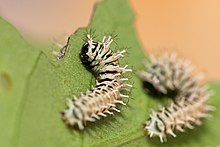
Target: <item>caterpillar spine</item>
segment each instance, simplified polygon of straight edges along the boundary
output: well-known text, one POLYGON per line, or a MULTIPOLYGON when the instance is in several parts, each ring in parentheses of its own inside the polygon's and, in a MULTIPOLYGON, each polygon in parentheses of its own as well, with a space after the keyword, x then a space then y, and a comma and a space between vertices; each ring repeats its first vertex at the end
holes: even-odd
POLYGON ((95 42, 89 33, 86 42, 82 47, 80 54, 81 62, 94 73, 96 77, 96 86, 90 90, 89 90, 84 94, 77 98, 67 100, 67 109, 62 112, 62 118, 67 124, 71 126, 78 125, 79 129, 84 129, 84 125, 85 125, 87 121, 93 122, 97 120, 101 119, 101 117, 107 117, 107 115, 112 115, 114 111, 119 112, 121 111, 117 108, 117 104, 126 105, 122 99, 125 98, 129 98, 129 96, 122 94, 122 90, 128 89, 125 87, 131 87, 133 86, 124 82, 128 80, 127 78, 122 78, 122 74, 126 72, 131 72, 131 69, 127 69, 127 64, 123 67, 120 66, 118 60, 124 56, 125 50, 114 52, 110 49, 110 45, 113 41, 110 35, 107 40, 104 36, 102 42, 95 42))

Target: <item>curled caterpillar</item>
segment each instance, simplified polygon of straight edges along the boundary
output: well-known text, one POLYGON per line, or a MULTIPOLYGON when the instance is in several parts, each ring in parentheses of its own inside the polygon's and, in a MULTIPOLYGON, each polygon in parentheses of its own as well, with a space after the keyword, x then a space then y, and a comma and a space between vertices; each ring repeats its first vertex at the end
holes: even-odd
POLYGON ((147 70, 145 71, 141 71, 138 73, 139 77, 143 80, 144 89, 148 92, 155 95, 165 95, 177 97, 179 95, 184 95, 186 96, 191 94, 191 90, 189 89, 192 89, 197 86, 198 81, 202 79, 202 74, 192 77, 191 74, 192 69, 193 71, 193 66, 189 63, 191 62, 182 59, 178 59, 176 58, 176 54, 172 53, 172 54, 165 53, 160 56, 156 58, 152 55, 150 59, 150 61, 145 64, 147 70))
POLYGON ((166 137, 169 133, 171 136, 176 137, 175 131, 178 131, 183 132, 185 128, 188 128, 193 129, 193 125, 200 125, 202 124, 201 119, 210 116, 207 112, 214 110, 214 107, 212 106, 207 105, 206 102, 210 96, 212 94, 209 92, 205 90, 207 89, 203 88, 196 88, 198 87, 194 88, 194 92, 188 97, 179 97, 169 103, 168 106, 160 108, 160 110, 156 112, 154 111, 152 112, 148 121, 144 124, 144 128, 147 130, 150 137, 157 136, 159 137, 161 142, 162 142, 166 141, 166 137))
POLYGON ((139 74, 140 77, 144 82, 145 89, 149 91, 157 94, 168 95, 168 97, 170 93, 176 93, 173 95, 174 100, 170 102, 166 107, 162 107, 157 111, 152 111, 149 119, 144 125, 144 127, 147 131, 150 137, 157 136, 159 137, 161 142, 165 142, 168 134, 176 137, 175 131, 183 132, 185 128, 193 129, 193 125, 201 125, 201 119, 209 116, 208 112, 215 109, 214 107, 207 105, 207 101, 211 94, 205 87, 201 87, 198 82, 202 77, 201 75, 193 76, 191 75, 192 67, 189 62, 182 59, 177 59, 175 54, 169 54, 165 53, 158 58, 151 56, 150 63, 146 66, 148 71, 140 71, 139 74))
POLYGON ((122 94, 122 91, 128 89, 125 87, 131 87, 133 86, 124 82, 128 80, 128 78, 123 78, 121 74, 126 72, 130 72, 132 69, 127 69, 127 65, 123 67, 120 67, 118 60, 124 56, 125 50, 114 52, 110 49, 110 45, 113 41, 110 35, 106 41, 106 37, 103 38, 102 42, 95 42, 92 37, 88 33, 86 42, 82 47, 80 54, 80 57, 83 64, 93 72, 96 76, 96 86, 90 90, 83 94, 77 98, 67 100, 67 109, 62 112, 62 118, 67 124, 71 126, 78 125, 79 129, 84 129, 84 126, 87 121, 93 122, 102 117, 107 117, 108 114, 113 114, 112 110, 113 111, 119 112, 121 111, 115 107, 117 103, 124 105, 126 105, 122 100, 122 98, 127 98, 130 96, 122 94))

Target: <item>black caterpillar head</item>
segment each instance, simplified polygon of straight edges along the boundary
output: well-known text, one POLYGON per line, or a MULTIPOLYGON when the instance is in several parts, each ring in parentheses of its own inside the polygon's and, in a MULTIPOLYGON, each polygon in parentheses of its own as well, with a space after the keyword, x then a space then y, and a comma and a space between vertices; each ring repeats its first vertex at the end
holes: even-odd
POLYGON ((90 65, 89 56, 87 55, 89 48, 89 43, 85 43, 82 47, 81 49, 80 56, 81 60, 83 64, 89 66, 90 65))
POLYGON ((96 50, 98 45, 98 42, 94 42, 91 36, 88 33, 87 38, 88 39, 86 43, 84 43, 81 49, 80 56, 82 62, 85 66, 90 67, 93 60, 94 62, 96 55, 97 50, 96 52, 96 50))

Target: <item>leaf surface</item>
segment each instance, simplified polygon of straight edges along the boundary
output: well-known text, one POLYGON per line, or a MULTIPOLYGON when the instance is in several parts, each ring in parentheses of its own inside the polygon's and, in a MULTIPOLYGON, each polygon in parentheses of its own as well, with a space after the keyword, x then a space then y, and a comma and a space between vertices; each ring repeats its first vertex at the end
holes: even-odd
MULTIPOLYGON (((23 147, 49 147, 90 146, 189 146, 214 146, 220 144, 219 121, 220 114, 219 110, 215 111, 212 119, 204 121, 204 125, 193 130, 187 130, 186 133, 178 134, 177 138, 168 138, 168 142, 164 144, 160 143, 158 138, 148 139, 141 125, 147 120, 151 108, 156 108, 160 101, 149 96, 143 92, 141 82, 135 74, 136 71, 143 68, 142 61, 144 57, 143 50, 139 43, 135 33, 134 24, 134 17, 127 0, 106 0, 101 3, 97 4, 90 25, 86 28, 80 29, 72 35, 68 47, 68 51, 65 57, 59 61, 55 61, 50 51, 51 49, 34 48, 26 42, 22 38, 13 27, 0 18, 0 115, 2 119, 0 122, 0 146, 23 147), (124 58, 119 61, 121 65, 127 64, 132 68, 134 72, 125 75, 134 86, 130 93, 130 99, 126 100, 128 107, 120 107, 121 113, 103 119, 94 123, 88 123, 85 130, 81 131, 67 128, 61 120, 59 113, 65 109, 66 98, 73 94, 77 96, 89 89, 95 84, 95 79, 91 73, 81 64, 79 54, 85 35, 86 29, 91 29, 96 30, 97 40, 101 40, 103 36, 110 33, 114 35, 118 35, 111 47, 114 51, 119 50, 126 49, 127 53, 124 58)), ((220 84, 216 83, 209 84, 216 94, 209 102, 218 108, 220 102, 218 98, 220 94, 220 84)))

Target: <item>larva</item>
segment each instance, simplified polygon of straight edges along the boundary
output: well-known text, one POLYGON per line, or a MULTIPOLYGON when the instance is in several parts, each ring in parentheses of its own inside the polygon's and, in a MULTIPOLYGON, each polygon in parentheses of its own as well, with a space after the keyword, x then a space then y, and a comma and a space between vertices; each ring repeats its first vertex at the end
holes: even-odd
POLYGON ((96 76, 96 86, 90 90, 88 90, 85 94, 81 94, 81 96, 77 98, 67 100, 67 109, 62 112, 62 118, 67 124, 71 126, 78 125, 79 129, 84 129, 84 126, 87 121, 93 122, 102 117, 106 117, 109 114, 113 114, 112 110, 113 111, 121 112, 116 106, 117 103, 124 105, 126 105, 122 100, 122 98, 127 98, 130 96, 122 94, 122 91, 126 89, 126 87, 132 87, 132 85, 127 84, 123 81, 127 81, 128 79, 122 77, 122 73, 131 71, 131 69, 127 69, 127 65, 123 67, 120 66, 118 60, 124 56, 125 50, 114 52, 110 49, 110 45, 113 41, 110 35, 106 41, 106 37, 103 38, 102 42, 95 42, 92 37, 88 33, 86 42, 82 47, 80 54, 80 57, 83 64, 93 72, 96 76))
POLYGON ((189 97, 185 97, 181 96, 170 102, 168 106, 164 107, 163 107, 158 111, 157 112, 153 111, 150 116, 149 120, 145 123, 144 128, 147 130, 150 137, 157 136, 159 137, 161 142, 162 142, 166 141, 166 137, 169 133, 171 136, 176 137, 175 131, 178 131, 183 132, 185 128, 188 128, 193 129, 193 125, 202 125, 201 118, 207 117, 209 116, 208 112, 214 110, 214 107, 212 106, 207 105, 206 102, 210 96, 210 92, 209 92, 204 88, 205 87, 201 88, 196 87, 193 92, 189 97))
POLYGON ((151 56, 150 61, 145 64, 147 70, 138 72, 139 77, 143 80, 144 87, 146 91, 156 95, 174 95, 174 97, 178 95, 190 95, 190 89, 194 88, 202 77, 202 74, 192 77, 191 74, 192 69, 193 71, 193 66, 189 63, 191 62, 181 59, 177 59, 176 54, 172 53, 173 54, 164 53, 157 58, 152 55, 151 56))

